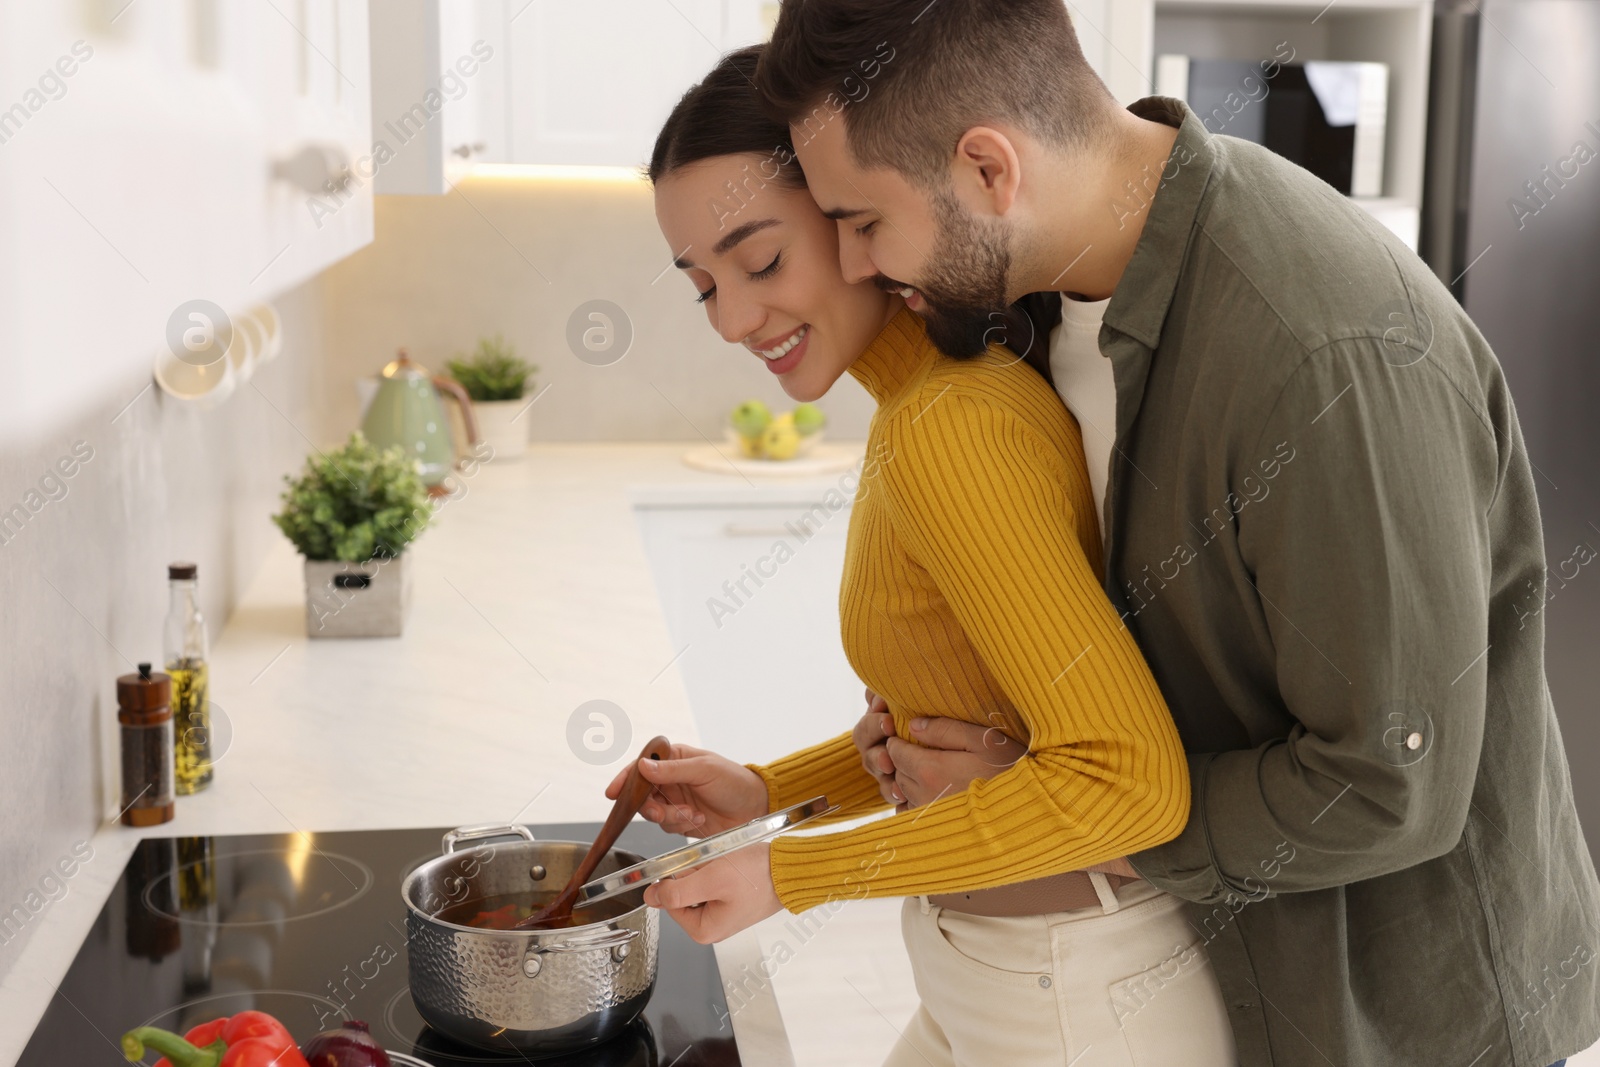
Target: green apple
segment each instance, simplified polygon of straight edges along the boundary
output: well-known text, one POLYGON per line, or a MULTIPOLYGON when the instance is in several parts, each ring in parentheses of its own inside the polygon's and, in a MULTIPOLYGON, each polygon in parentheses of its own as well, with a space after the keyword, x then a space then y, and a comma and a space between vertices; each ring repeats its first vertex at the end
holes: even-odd
POLYGON ((811 403, 800 403, 793 411, 793 422, 800 434, 808 436, 822 429, 826 422, 826 418, 820 409, 811 403))
POLYGON ((731 413, 730 424, 741 437, 752 439, 759 438, 772 419, 771 413, 766 404, 759 400, 752 399, 739 404, 731 413))

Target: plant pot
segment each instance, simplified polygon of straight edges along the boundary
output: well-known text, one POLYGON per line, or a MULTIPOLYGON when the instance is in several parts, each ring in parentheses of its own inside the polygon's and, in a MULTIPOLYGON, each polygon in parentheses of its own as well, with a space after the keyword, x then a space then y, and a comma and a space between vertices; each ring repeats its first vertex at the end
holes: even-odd
POLYGON ((526 450, 530 417, 523 413, 529 402, 525 399, 474 402, 474 408, 481 441, 493 450, 489 454, 490 461, 504 461, 522 456, 526 450))
POLYGON ((357 563, 305 560, 306 608, 306 629, 309 637, 361 638, 400 636, 411 599, 411 578, 408 552, 395 558, 357 563))

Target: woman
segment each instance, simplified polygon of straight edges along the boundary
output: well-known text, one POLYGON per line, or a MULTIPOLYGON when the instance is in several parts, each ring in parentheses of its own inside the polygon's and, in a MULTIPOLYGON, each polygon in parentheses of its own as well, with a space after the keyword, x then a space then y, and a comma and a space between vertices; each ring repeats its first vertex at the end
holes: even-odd
MULTIPOLYGON (((1026 756, 964 790, 853 829, 756 846, 647 891, 645 901, 668 910, 699 941, 718 940, 773 913, 866 896, 904 896, 902 927, 923 1002, 888 1064, 1232 1064, 1234 1050, 1219 992, 1176 899, 1135 878, 1123 884, 1083 869, 1171 839, 1189 816, 1186 764, 1173 723, 1147 667, 1100 587, 1100 535, 1078 428, 1044 380, 998 346, 969 361, 942 357, 898 294, 841 278, 837 227, 811 201, 782 129, 763 118, 750 85, 759 48, 732 53, 678 104, 659 136, 650 168, 660 226, 716 331, 762 360, 791 398, 813 401, 849 372, 877 401, 860 489, 852 512, 840 600, 844 647, 857 674, 885 701, 902 737, 913 718, 958 718, 1027 740, 1026 756)), ((681 745, 666 762, 641 761, 641 772, 659 788, 644 814, 669 830, 706 835, 821 793, 855 817, 884 805, 848 734, 758 768, 681 745)))

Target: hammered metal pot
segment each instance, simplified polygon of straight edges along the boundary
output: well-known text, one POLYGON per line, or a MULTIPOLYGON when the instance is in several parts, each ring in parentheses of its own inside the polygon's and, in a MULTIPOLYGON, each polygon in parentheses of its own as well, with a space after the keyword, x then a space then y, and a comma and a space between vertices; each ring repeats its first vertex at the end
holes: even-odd
MULTIPOLYGON (((438 914, 501 895, 560 891, 587 851, 589 843, 535 840, 525 826, 460 828, 444 835, 442 855, 421 865, 406 878, 401 889, 407 909, 407 945, 410 991, 420 1015, 436 1030, 450 1038, 482 1050, 536 1057, 559 1055, 591 1047, 615 1036, 642 1012, 654 988, 658 962, 659 913, 642 902, 643 889, 615 899, 604 920, 558 930, 508 931, 481 929, 445 921, 438 914)), ((597 876, 640 862, 645 857, 615 848, 598 864, 597 876)))

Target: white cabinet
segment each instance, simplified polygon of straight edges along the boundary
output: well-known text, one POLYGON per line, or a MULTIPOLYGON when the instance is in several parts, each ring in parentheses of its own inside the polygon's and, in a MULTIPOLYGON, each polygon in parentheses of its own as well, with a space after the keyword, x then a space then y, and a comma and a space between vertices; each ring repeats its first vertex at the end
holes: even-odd
POLYGON ((791 501, 750 506, 639 506, 636 511, 674 645, 681 653, 676 663, 705 746, 740 762, 765 762, 852 728, 864 709, 863 688, 846 660, 840 639, 838 600, 849 508, 831 511, 815 497, 797 493, 791 501))
MULTIPOLYGON (((526 164, 640 166, 647 162, 657 131, 683 92, 702 77, 724 52, 766 39, 778 7, 772 0, 583 0, 429 0, 441 13, 440 48, 446 66, 464 51, 462 46, 481 41, 494 55, 458 102, 444 107, 447 123, 459 123, 461 133, 446 128, 440 140, 446 164, 461 157, 456 150, 468 146, 474 161, 526 164)), ((423 0, 402 0, 398 7, 421 6, 423 0)), ((386 113, 380 108, 376 116, 380 128, 386 113)))
POLYGON ((636 166, 646 163, 657 132, 682 93, 704 75, 724 51, 762 39, 757 5, 723 0, 687 0, 642 4, 629 0, 587 0, 582 4, 537 0, 509 24, 511 92, 507 117, 512 162, 636 166))
POLYGON ((371 187, 346 169, 371 150, 366 4, 363 0, 303 0, 275 3, 101 1, 39 4, 11 0, 0 7, 0 335, 9 385, 0 404, 0 437, 24 438, 59 419, 105 403, 109 385, 124 391, 136 367, 148 372, 175 310, 199 298, 234 312, 296 285, 372 239, 371 187))
POLYGON ((383 157, 375 169, 375 191, 382 194, 439 194, 448 191, 458 173, 474 161, 500 157, 505 151, 503 116, 506 86, 503 0, 386 0, 371 7, 372 118, 375 154, 383 157))

